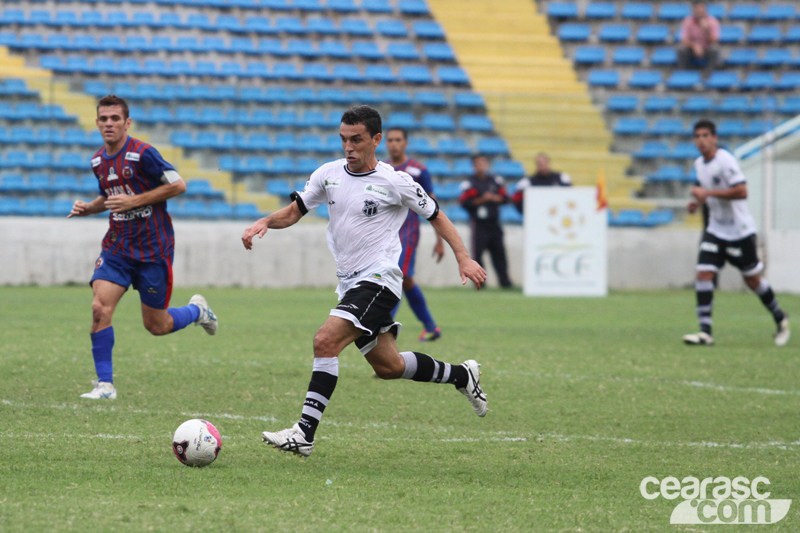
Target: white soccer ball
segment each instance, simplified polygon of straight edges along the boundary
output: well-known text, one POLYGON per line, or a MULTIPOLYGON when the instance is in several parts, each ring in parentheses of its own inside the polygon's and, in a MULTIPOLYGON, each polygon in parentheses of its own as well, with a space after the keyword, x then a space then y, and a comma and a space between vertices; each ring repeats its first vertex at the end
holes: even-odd
POLYGON ((173 440, 173 451, 178 460, 186 466, 201 467, 211 464, 217 457, 221 448, 221 437, 215 426, 206 420, 198 419, 192 419, 181 424, 175 432, 173 440))

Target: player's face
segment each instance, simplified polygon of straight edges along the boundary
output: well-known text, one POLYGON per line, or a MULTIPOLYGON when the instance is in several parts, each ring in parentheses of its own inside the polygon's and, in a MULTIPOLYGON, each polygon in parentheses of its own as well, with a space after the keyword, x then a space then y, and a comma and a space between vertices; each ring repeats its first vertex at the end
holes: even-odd
POLYGON ((700 153, 705 155, 711 152, 716 148, 717 140, 717 136, 712 134, 707 128, 701 128, 694 131, 694 142, 700 153))
POLYGON ((117 104, 112 106, 103 106, 98 109, 96 124, 104 140, 107 145, 114 145, 127 137, 127 131, 131 124, 131 118, 124 119, 123 108, 117 104))
POLYGON ((538 157, 536 160, 536 167, 538 172, 547 173, 550 169, 549 162, 548 158, 544 157, 538 157))
POLYGON ((365 125, 361 124, 350 125, 342 123, 340 126, 340 136, 343 148, 348 164, 349 169, 353 172, 363 172, 373 169, 376 162, 375 155, 376 148, 380 143, 382 137, 381 133, 377 133, 374 137, 370 135, 365 125))
POLYGON ((398 160, 403 158, 405 155, 408 143, 407 139, 405 139, 401 131, 397 130, 390 130, 386 136, 386 143, 387 149, 392 159, 398 160))
POLYGON ((472 160, 473 168, 476 175, 480 176, 484 176, 487 172, 489 167, 488 160, 483 157, 478 157, 472 160))
POLYGON ((698 20, 704 18, 706 14, 706 5, 700 3, 693 5, 692 9, 693 17, 698 20))

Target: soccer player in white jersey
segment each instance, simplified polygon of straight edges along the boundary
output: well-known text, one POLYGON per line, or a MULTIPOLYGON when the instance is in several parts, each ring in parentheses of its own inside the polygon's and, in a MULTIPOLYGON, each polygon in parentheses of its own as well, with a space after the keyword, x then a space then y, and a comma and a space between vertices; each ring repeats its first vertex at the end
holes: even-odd
POLYGON ((452 384, 469 399, 476 414, 482 418, 487 412, 487 399, 480 386, 479 364, 471 359, 458 366, 438 361, 428 355, 416 352, 399 352, 395 342, 401 325, 394 321, 391 313, 402 296, 402 273, 398 265, 401 245, 398 232, 410 209, 429 221, 454 251, 463 285, 470 279, 479 289, 486 279, 486 273, 469 255, 455 228, 433 199, 407 174, 377 160, 374 152, 381 141, 381 116, 370 106, 356 106, 346 111, 341 118, 340 135, 346 157, 323 165, 313 173, 302 191, 293 193, 291 205, 257 221, 244 231, 242 240, 246 249, 251 250, 254 236, 263 237, 268 230, 286 228, 296 223, 308 210, 327 202, 330 217, 327 229, 328 245, 337 263, 339 303, 316 333, 313 341, 314 359, 312 375, 299 422, 292 427, 278 432, 263 432, 263 440, 280 450, 307 457, 312 452, 316 428, 335 388, 338 377, 338 354, 353 341, 381 379, 405 378, 416 381, 452 384))
POLYGON ((727 261, 740 270, 747 286, 756 293, 774 318, 777 328, 774 339, 776 345, 783 346, 788 342, 790 335, 789 322, 768 282, 760 275, 764 267, 757 254, 755 222, 747 207, 747 187, 745 178, 734 156, 726 150, 717 147, 716 127, 712 121, 704 119, 694 124, 694 142, 701 154, 694 163, 698 184, 690 190, 695 199, 688 204, 689 212, 694 212, 700 205, 707 204, 709 212, 709 219, 700 246, 696 277, 697 314, 701 332, 683 336, 684 343, 691 345, 713 345, 712 328, 712 317, 714 277, 727 261))

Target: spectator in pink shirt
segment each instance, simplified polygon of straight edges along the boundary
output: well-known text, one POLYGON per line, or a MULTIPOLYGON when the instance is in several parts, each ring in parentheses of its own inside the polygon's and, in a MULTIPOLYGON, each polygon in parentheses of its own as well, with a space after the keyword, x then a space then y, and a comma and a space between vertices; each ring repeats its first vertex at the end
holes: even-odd
POLYGON ((696 0, 692 4, 692 13, 683 20, 681 30, 681 39, 679 51, 679 67, 685 69, 692 65, 697 66, 705 63, 709 69, 713 69, 716 65, 718 58, 718 52, 716 48, 719 41, 720 31, 720 25, 718 20, 707 13, 705 2, 696 0))

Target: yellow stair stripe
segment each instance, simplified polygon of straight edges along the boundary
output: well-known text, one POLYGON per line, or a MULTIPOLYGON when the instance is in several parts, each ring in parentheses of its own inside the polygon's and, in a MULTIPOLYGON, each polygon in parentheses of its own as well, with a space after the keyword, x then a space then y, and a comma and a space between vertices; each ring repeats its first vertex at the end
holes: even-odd
MULTIPOLYGON (((44 103, 50 103, 62 106, 68 114, 77 115, 80 126, 87 131, 95 129, 96 101, 94 97, 85 94, 70 92, 69 87, 66 83, 55 81, 52 72, 44 69, 27 67, 23 58, 11 55, 6 47, 0 47, 0 78, 21 78, 25 80, 29 88, 38 92, 44 103)), ((215 189, 223 191, 228 202, 253 202, 261 211, 273 211, 279 208, 279 199, 273 195, 249 192, 244 184, 235 184, 231 173, 201 168, 199 162, 185 156, 182 149, 165 143, 159 143, 157 148, 164 158, 177 168, 182 177, 188 181, 192 179, 207 179, 215 189)), ((135 133, 135 122, 131 134, 142 141, 149 142, 149 136, 145 133, 135 133)))

